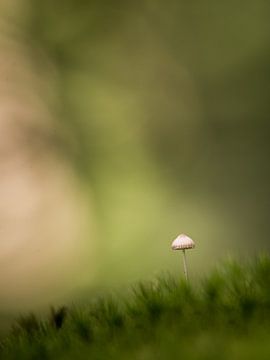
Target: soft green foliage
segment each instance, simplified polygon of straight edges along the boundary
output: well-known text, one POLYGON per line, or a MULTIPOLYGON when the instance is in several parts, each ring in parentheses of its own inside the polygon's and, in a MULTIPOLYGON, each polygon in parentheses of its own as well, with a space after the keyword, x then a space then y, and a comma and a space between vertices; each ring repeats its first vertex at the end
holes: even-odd
POLYGON ((191 285, 170 276, 164 276, 150 283, 142 283, 132 288, 131 293, 120 298, 115 295, 93 300, 83 307, 77 307, 52 309, 49 321, 42 321, 32 314, 19 319, 6 339, 2 340, 0 357, 6 359, 108 359, 207 359, 252 359, 269 360, 270 356, 269 334, 270 330, 270 257, 264 256, 249 264, 241 264, 232 261, 228 262, 195 285, 191 285))

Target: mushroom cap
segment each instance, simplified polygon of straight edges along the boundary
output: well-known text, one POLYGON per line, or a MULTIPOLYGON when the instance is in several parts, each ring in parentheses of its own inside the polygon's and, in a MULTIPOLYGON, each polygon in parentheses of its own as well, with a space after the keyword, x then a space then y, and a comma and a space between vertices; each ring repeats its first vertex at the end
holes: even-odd
POLYGON ((191 238, 184 234, 180 234, 172 243, 172 245, 171 245, 173 250, 179 250, 190 249, 195 247, 195 243, 194 242, 191 238))

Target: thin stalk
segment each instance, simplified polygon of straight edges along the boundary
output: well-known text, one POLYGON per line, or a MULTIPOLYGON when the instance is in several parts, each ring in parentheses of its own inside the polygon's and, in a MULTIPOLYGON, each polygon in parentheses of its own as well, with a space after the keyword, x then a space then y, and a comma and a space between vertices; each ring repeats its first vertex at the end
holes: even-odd
POLYGON ((188 275, 187 264, 186 259, 185 248, 183 251, 183 256, 184 268, 184 272, 187 283, 188 281, 188 275))

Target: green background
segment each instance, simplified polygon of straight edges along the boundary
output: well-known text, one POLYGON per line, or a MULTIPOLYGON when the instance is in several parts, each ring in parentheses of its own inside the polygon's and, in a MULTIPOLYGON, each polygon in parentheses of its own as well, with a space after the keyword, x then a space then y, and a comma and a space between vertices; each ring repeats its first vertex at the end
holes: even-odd
MULTIPOLYGON (((12 51, 17 63, 18 73, 13 73, 11 96, 26 91, 34 97, 28 108, 42 102, 43 108, 36 113, 30 125, 18 129, 26 135, 25 149, 35 155, 34 160, 46 174, 51 163, 43 160, 48 156, 66 169, 66 173, 57 175, 66 179, 73 194, 71 198, 68 189, 66 200, 84 220, 85 229, 79 241, 74 235, 75 246, 81 255, 70 256, 67 277, 52 255, 51 264, 53 271, 49 272, 45 289, 40 284, 38 267, 33 267, 35 276, 26 286, 14 277, 10 286, 16 287, 15 308, 53 301, 63 294, 69 297, 95 287, 118 286, 141 279, 150 278, 163 271, 181 272, 180 253, 173 253, 170 248, 171 242, 179 233, 186 233, 194 239, 197 248, 187 254, 192 277, 206 271, 221 259, 229 255, 243 257, 269 249, 269 88, 270 80, 269 3, 263 0, 247 1, 142 1, 24 1, 4 2, 1 6, 1 44, 3 51, 12 51), (57 286, 50 286, 54 281, 54 272, 58 272, 57 286), (29 81, 24 76, 25 72, 32 74, 29 81), (41 126, 39 115, 44 119, 41 126)), ((58 200, 45 191, 43 194, 56 210, 56 222, 61 211, 58 200)), ((40 230, 43 234, 42 240, 35 238, 41 249, 46 248, 46 228, 40 230)), ((8 261, 16 263, 21 253, 19 249, 8 261)), ((9 289, 7 285, 3 302, 7 302, 9 289)), ((1 97, 7 96, 8 90, 3 86, 1 97)), ((7 236, 1 239, 2 244, 10 241, 7 236)), ((65 256, 65 241, 61 256, 65 256)), ((27 224, 31 230, 34 221, 27 224)), ((2 274, 6 266, 2 263, 2 274)))

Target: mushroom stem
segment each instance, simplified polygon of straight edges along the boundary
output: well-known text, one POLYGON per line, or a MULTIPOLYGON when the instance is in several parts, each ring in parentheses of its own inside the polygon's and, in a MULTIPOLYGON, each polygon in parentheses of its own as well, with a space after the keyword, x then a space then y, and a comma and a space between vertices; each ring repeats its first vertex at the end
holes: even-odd
POLYGON ((184 268, 184 272, 186 280, 187 281, 188 281, 188 277, 187 264, 186 259, 185 248, 183 251, 183 256, 184 268))

